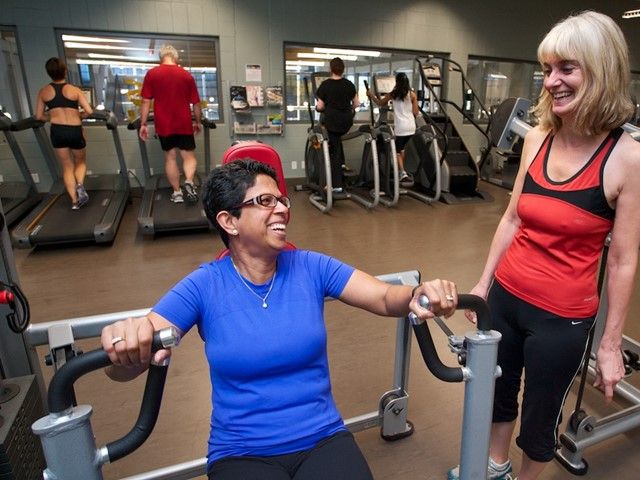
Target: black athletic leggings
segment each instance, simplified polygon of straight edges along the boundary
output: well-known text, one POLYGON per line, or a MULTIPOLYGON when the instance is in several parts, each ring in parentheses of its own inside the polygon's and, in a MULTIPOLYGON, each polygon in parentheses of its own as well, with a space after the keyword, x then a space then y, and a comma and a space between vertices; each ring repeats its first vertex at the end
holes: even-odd
POLYGON ((523 368, 525 373, 524 389, 520 433, 516 440, 519 447, 534 461, 547 462, 553 460, 557 439, 557 431, 561 418, 562 407, 569 389, 579 369, 586 350, 588 334, 594 323, 594 317, 584 318, 565 318, 536 307, 511 294, 495 280, 487 296, 493 320, 493 328, 503 334, 498 349, 498 363, 502 370, 502 376, 496 380, 493 416, 493 422, 508 422, 516 420, 518 413, 518 396, 523 368))
POLYGON ((365 459, 350 432, 342 431, 320 442, 311 449, 284 455, 264 457, 249 456, 235 457, 228 457, 215 462, 208 473, 209 480, 373 480, 372 474, 365 459))

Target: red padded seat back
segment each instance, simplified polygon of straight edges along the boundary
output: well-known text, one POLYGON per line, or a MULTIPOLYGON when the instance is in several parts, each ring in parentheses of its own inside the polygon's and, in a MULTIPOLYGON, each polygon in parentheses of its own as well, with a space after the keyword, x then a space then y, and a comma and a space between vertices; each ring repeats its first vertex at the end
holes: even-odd
POLYGON ((280 157, 276 150, 272 146, 256 141, 245 141, 237 143, 229 148, 224 154, 221 163, 226 164, 236 160, 248 158, 264 163, 268 165, 276 171, 278 185, 280 192, 287 197, 287 189, 280 157))

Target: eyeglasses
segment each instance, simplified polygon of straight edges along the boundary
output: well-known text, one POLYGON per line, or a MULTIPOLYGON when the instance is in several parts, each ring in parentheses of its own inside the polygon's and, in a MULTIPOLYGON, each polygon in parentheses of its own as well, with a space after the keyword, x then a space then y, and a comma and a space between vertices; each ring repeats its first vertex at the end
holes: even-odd
POLYGON ((245 201, 231 209, 241 208, 246 206, 257 205, 267 208, 275 208, 278 202, 282 203, 285 207, 289 208, 291 207, 291 203, 290 199, 286 196, 282 196, 278 197, 272 194, 262 194, 255 197, 245 201))

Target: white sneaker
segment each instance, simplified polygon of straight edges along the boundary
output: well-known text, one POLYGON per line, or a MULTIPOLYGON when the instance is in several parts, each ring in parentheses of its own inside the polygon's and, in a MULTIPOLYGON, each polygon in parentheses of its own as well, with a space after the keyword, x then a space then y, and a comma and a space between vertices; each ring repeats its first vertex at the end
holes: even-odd
MULTIPOLYGON (((516 478, 511 474, 512 470, 512 466, 510 460, 503 464, 498 464, 489 457, 489 461, 487 475, 487 480, 513 480, 516 478)), ((447 480, 459 480, 459 466, 457 466, 447 472, 447 480)))
POLYGON ((181 191, 175 191, 171 194, 170 200, 174 203, 183 203, 184 201, 183 195, 181 191))

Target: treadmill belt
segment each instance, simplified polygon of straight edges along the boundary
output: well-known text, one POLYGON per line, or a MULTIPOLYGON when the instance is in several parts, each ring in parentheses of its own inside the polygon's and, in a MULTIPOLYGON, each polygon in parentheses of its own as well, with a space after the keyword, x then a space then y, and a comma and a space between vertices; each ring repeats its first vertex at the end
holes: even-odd
POLYGON ((202 202, 200 198, 197 203, 191 203, 186 200, 182 203, 175 204, 169 199, 173 188, 162 188, 156 190, 153 199, 153 208, 152 212, 154 227, 156 231, 209 228, 209 224, 203 210, 202 202))
POLYGON ((89 202, 78 210, 71 210, 71 202, 67 194, 60 195, 32 231, 31 238, 34 243, 42 244, 94 240, 94 226, 101 222, 113 195, 113 190, 94 190, 88 192, 90 198, 89 202))

